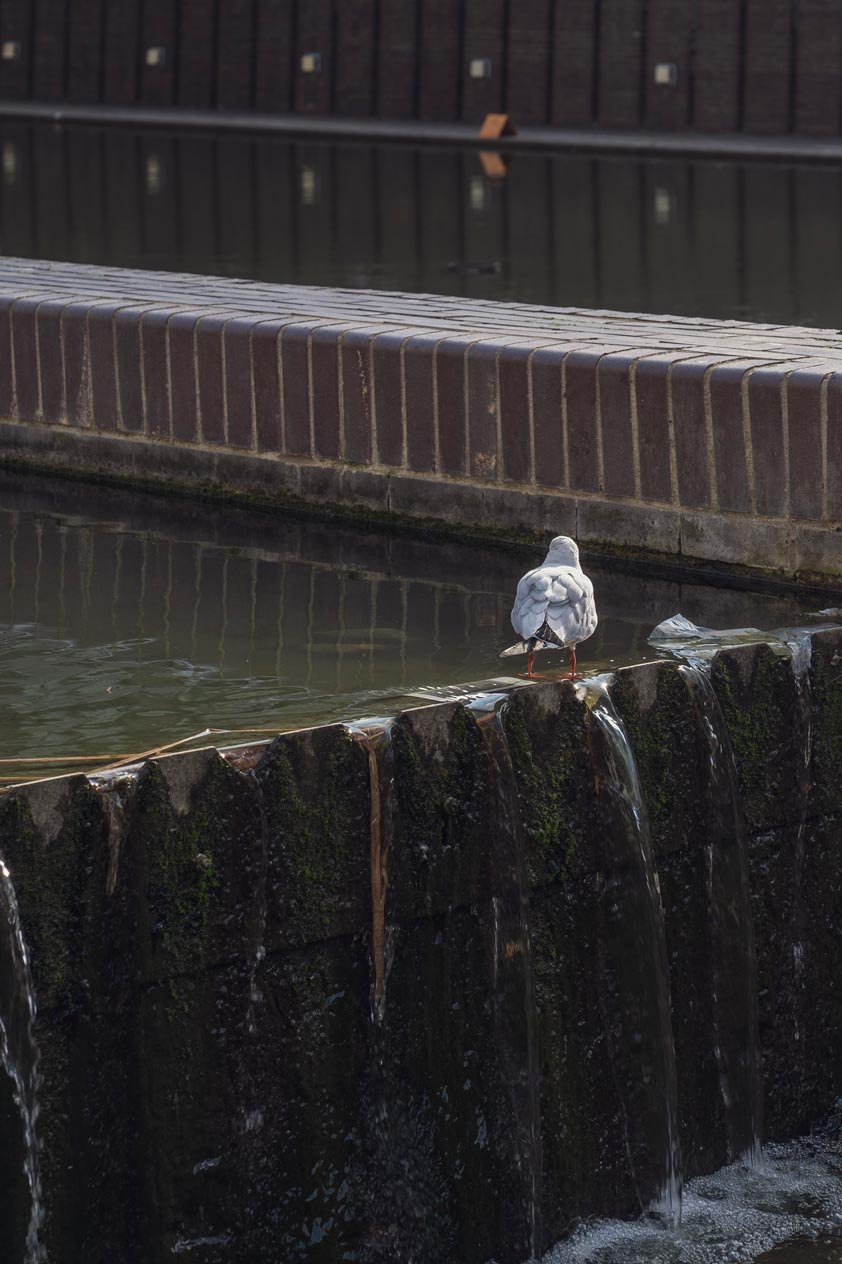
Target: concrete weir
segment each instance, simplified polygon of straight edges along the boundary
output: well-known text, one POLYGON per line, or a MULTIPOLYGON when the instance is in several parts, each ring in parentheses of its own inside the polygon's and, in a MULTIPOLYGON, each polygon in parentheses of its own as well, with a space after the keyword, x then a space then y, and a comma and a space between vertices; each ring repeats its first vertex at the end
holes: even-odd
POLYGON ((768 576, 836 584, 842 577, 842 357, 835 331, 548 308, 427 296, 342 291, 7 259, 0 261, 0 460, 164 485, 508 536, 571 534, 586 546, 695 564, 751 568, 768 576))
POLYGON ((656 1214, 669 1223, 680 1207, 682 1180, 741 1157, 754 1162, 761 1141, 799 1135, 829 1111, 842 1089, 842 788, 842 629, 720 651, 705 668, 669 659, 577 684, 549 679, 492 695, 407 710, 387 726, 311 728, 240 752, 199 751, 159 758, 95 781, 79 775, 18 787, 0 797, 0 845, 19 933, 0 936, 0 973, 20 979, 13 1011, 0 1013, 10 1059, 25 1060, 33 1101, 15 1103, 12 1078, 0 1076, 0 1114, 8 1144, 0 1152, 0 1255, 5 1259, 161 1261, 188 1250, 204 1261, 395 1261, 519 1264, 554 1243, 582 1216, 656 1214), (38 1170, 37 1216, 26 1176, 38 1170))

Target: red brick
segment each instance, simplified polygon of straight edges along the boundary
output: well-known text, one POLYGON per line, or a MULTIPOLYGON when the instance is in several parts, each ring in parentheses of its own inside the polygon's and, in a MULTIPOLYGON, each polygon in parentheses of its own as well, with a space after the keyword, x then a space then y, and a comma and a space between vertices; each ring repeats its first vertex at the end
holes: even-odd
POLYGON ((373 0, 342 0, 335 10, 336 36, 336 60, 333 110, 338 114, 345 116, 363 117, 374 113, 374 60, 376 49, 375 15, 378 7, 373 0))
POLYGON ((409 118, 414 116, 417 67, 416 50, 417 6, 422 0, 401 0, 401 4, 381 4, 379 20, 378 94, 378 114, 388 118, 409 118))
POLYGON ((795 129, 797 134, 839 136, 842 111, 842 30, 838 0, 799 0, 796 51, 797 62, 796 71, 795 129))
POLYGON ((435 470, 436 443, 435 438, 435 408, 433 364, 436 345, 440 340, 440 335, 426 334, 411 338, 404 347, 404 392, 406 405, 407 447, 407 463, 410 470, 417 471, 435 470))
POLYGON ((352 330, 343 336, 341 348, 341 365, 343 386, 344 438, 343 458, 351 462, 368 463, 372 460, 372 374, 371 369, 372 335, 362 330, 352 330))
POLYGON ((174 439, 195 443, 198 437, 197 385, 196 381, 194 333, 200 313, 185 311, 175 313, 170 320, 167 331, 169 350, 172 430, 174 439))
POLYGON ((488 113, 499 113, 503 106, 504 66, 503 62, 505 5, 502 0, 465 0, 465 9, 462 66, 462 119, 480 123, 488 113), (489 78, 473 79, 466 73, 470 61, 478 58, 489 59, 491 72, 489 78))
POLYGON ((259 451, 279 452, 281 448, 281 425, 279 359, 279 339, 282 326, 279 321, 256 323, 252 333, 252 353, 256 440, 259 451))
POLYGON ((529 398, 529 357, 532 350, 527 346, 512 346, 502 348, 499 355, 498 368, 500 399, 502 455, 502 477, 509 481, 524 483, 531 480, 530 405, 529 398))
POLYGON ((65 397, 68 423, 73 426, 88 427, 91 423, 89 388, 89 377, 90 373, 87 316, 90 304, 85 302, 73 302, 63 308, 61 320, 63 351, 65 397))
MULTIPOLYGON (((373 343, 373 382, 377 453, 379 464, 401 468, 403 462, 403 417, 401 349, 407 337, 403 331, 380 334, 373 343)), ((429 393, 432 403, 432 390, 430 384, 429 393)))
POLYGON ((704 507, 710 505, 710 475, 708 467, 707 428, 704 392, 704 380, 708 364, 678 363, 673 366, 670 381, 670 387, 675 439, 679 502, 684 507, 704 507))
POLYGON ((10 312, 13 300, 10 296, 0 295, 0 417, 10 417, 12 413, 13 393, 11 321, 10 312))
POLYGON ((690 76, 690 47, 692 12, 689 0, 648 0, 646 13, 647 29, 647 43, 645 107, 645 126, 657 129, 680 129, 688 124, 690 76), (659 63, 673 63, 677 69, 677 82, 673 85, 657 85, 654 79, 655 66, 659 63))
POLYGON ((146 434, 153 436, 168 436, 171 431, 169 368, 167 352, 168 323, 172 314, 166 310, 154 310, 145 312, 141 318, 141 333, 143 357, 142 369, 143 377, 145 410, 143 427, 146 434))
POLYGON ((462 70, 460 58, 460 36, 459 25, 453 21, 453 0, 419 0, 421 20, 420 24, 419 71, 420 75, 419 106, 419 118, 426 120, 452 120, 458 116, 459 87, 462 70))
POLYGON ((744 130, 751 132, 771 133, 778 135, 788 132, 790 127, 790 66, 793 49, 791 26, 792 16, 792 0, 746 0, 745 64, 744 77, 744 130))
POLYGON ((114 430, 119 429, 117 399, 117 386, 114 347, 114 319, 116 311, 121 304, 104 303, 94 305, 88 312, 88 332, 90 363, 90 391, 93 426, 101 430, 114 430))
POLYGON ((35 9, 35 25, 33 35, 33 58, 34 98, 41 101, 62 99, 65 91, 65 64, 67 9, 66 0, 38 0, 35 9))
POLYGON ((642 359, 635 368, 634 386, 637 415, 641 486, 641 495, 644 500, 671 502, 672 495, 667 376, 663 362, 642 359))
POLYGON ((601 357, 599 352, 574 351, 567 357, 564 367, 564 389, 566 402, 569 460, 570 465, 569 478, 571 490, 599 491, 598 433, 596 381, 597 366, 601 357))
POLYGON ((40 303, 37 316, 41 399, 42 414, 45 421, 57 423, 63 422, 66 415, 64 395, 64 378, 62 362, 61 317, 64 304, 59 298, 40 303))
POLYGON ((740 33, 741 5, 732 0, 697 0, 697 8, 695 38, 693 125, 704 132, 730 131, 739 128, 741 42, 740 33))
POLYGON ((553 76, 551 110, 551 122, 558 126, 586 125, 594 122, 595 91, 594 72, 596 64, 595 45, 599 0, 577 0, 576 4, 556 4, 553 56, 553 76))
POLYGON ((828 411, 827 424, 827 482, 828 512, 831 520, 842 523, 842 373, 834 373, 828 384, 827 407, 828 411))
POLYGON ((295 69, 295 112, 325 115, 331 113, 334 66, 333 31, 333 17, 331 0, 307 0, 306 4, 298 5, 297 42, 295 69), (320 70, 316 73, 304 73, 300 64, 301 54, 318 53, 321 59, 320 70))
POLYGON ((786 481, 785 477, 783 413, 781 387, 783 375, 779 369, 757 369, 750 375, 748 389, 756 504, 757 512, 763 515, 782 516, 786 511, 786 481))
POLYGON ((293 324, 284 328, 281 337, 283 384, 284 450, 288 455, 311 455, 310 395, 309 386, 309 338, 313 328, 306 324, 293 324))
POLYGON ((714 454, 716 465, 718 501, 719 508, 728 511, 747 511, 750 503, 742 417, 742 384, 746 371, 745 364, 723 364, 712 370, 709 385, 711 402, 714 454))
POLYGON ((232 447, 252 449, 254 445, 253 428, 251 350, 250 340, 254 322, 252 318, 244 317, 229 320, 224 328, 225 377, 227 409, 227 441, 232 447))
MULTIPOLYGON (((436 350, 436 382, 438 415, 439 459, 441 471, 452 474, 466 474, 466 469, 465 354, 472 341, 451 337, 440 342, 436 350)), ((409 404, 409 386, 407 382, 407 401, 409 404)))
POLYGON ((558 487, 565 485, 562 406, 562 368, 565 352, 558 348, 537 349, 531 359, 529 369, 532 385, 535 481, 543 486, 558 487))
POLYGON ((119 416, 123 431, 142 431, 144 426, 141 349, 140 344, 140 333, 141 311, 127 307, 116 314, 114 325, 114 338, 116 350, 119 400, 119 416))
POLYGON ((822 453, 821 400, 824 375, 820 372, 803 371, 793 373, 786 382, 790 486, 790 514, 795 517, 820 520, 822 514, 822 453))
POLYGON ((331 459, 338 459, 340 455, 339 363, 338 345, 342 330, 329 326, 314 330, 311 340, 312 385, 312 401, 315 455, 331 459))
POLYGON ((225 403, 222 336, 224 327, 229 318, 226 314, 218 313, 202 317, 196 322, 195 339, 199 407, 200 437, 205 443, 222 444, 226 443, 225 422, 225 403))
POLYGON ((23 420, 34 420, 38 416, 39 406, 38 355, 36 332, 38 297, 17 299, 12 309, 11 320, 14 366, 16 415, 23 420))
POLYGON ((549 106, 550 63, 552 55, 552 12, 557 6, 550 0, 532 0, 527 4, 514 4, 509 10, 507 89, 505 108, 518 125, 543 125, 548 122, 549 106))
POLYGON ((633 353, 604 356, 598 365, 599 393, 599 412, 603 446, 604 491, 610 495, 633 496, 635 491, 633 441, 631 411, 631 371, 635 357, 633 353))
POLYGON ((295 0, 258 0, 257 13, 255 75, 255 109, 264 112, 289 113, 291 106, 291 74, 293 58, 293 15, 295 0))
POLYGON ((603 126, 625 128, 639 125, 641 118, 641 61, 644 39, 643 0, 610 0, 610 19, 603 4, 603 18, 600 29, 599 82, 599 121, 603 126))
POLYGON ((471 476, 495 482, 499 474, 498 435, 497 343, 475 343, 467 352, 468 426, 470 453, 469 472, 471 476))

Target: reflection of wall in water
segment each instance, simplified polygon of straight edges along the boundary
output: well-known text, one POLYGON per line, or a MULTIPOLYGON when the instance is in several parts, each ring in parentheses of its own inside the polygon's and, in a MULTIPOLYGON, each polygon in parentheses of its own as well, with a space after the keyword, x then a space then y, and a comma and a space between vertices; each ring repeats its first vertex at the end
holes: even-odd
POLYGON ((833 169, 541 155, 518 155, 505 182, 487 179, 475 153, 289 143, 278 140, 48 129, 6 122, 2 128, 3 176, 0 185, 0 230, 5 254, 239 275, 289 282, 438 292, 576 306, 732 317, 836 326, 836 296, 842 283, 842 174, 833 169))

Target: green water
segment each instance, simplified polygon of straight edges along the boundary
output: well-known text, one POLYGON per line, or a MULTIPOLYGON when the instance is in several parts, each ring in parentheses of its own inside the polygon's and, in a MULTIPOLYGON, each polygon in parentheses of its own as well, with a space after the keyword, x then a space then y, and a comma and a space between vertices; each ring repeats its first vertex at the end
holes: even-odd
MULTIPOLYGON (((5 472, 0 483, 0 759, 124 755, 182 739, 208 728, 284 728, 390 712, 469 682, 512 677, 526 665, 518 658, 499 659, 499 651, 515 640, 508 620, 518 576, 541 560, 539 552, 401 536, 91 487, 28 479, 5 472)), ((646 639, 655 624, 680 610, 694 621, 712 626, 773 626, 799 621, 815 602, 644 577, 589 564, 601 619, 596 635, 579 649, 580 671, 599 671, 655 656, 646 639)), ((565 670, 566 654, 546 654, 537 661, 545 670, 565 670)), ((18 775, 24 767, 2 765, 2 776, 18 775)))

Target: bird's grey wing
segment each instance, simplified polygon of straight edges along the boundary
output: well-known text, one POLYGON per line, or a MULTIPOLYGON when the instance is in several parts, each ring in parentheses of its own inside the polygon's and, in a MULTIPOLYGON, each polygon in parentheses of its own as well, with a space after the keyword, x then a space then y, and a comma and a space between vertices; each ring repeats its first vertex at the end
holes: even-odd
POLYGON ((539 568, 525 574, 519 582, 511 615, 513 629, 525 640, 535 636, 544 623, 549 602, 549 594, 551 586, 551 580, 543 569, 539 568))
POLYGON ((567 567, 553 568, 551 573, 552 581, 546 615, 547 625, 562 644, 574 644, 582 638, 582 630, 587 602, 582 581, 585 577, 567 567))

